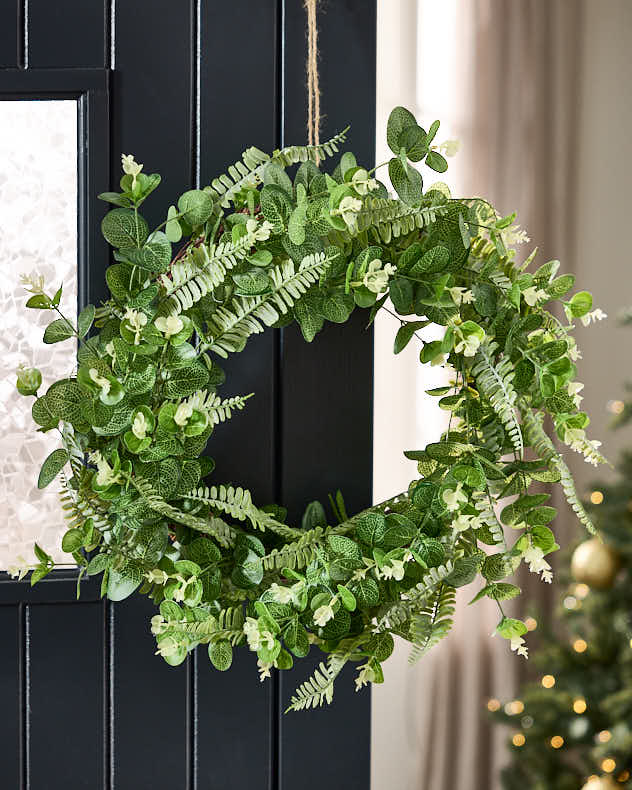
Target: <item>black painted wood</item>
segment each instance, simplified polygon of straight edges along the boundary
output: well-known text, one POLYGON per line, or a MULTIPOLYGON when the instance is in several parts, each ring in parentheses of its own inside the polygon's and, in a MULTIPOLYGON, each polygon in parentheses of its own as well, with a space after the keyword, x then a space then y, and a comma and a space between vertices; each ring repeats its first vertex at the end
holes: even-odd
POLYGON ((103 762, 101 732, 103 717, 101 641, 100 614, 103 605, 99 602, 73 605, 45 604, 30 606, 28 666, 29 670, 30 733, 29 744, 29 777, 31 790, 47 790, 52 787, 93 790, 103 784, 103 762))
POLYGON ((19 646, 22 641, 22 632, 20 626, 20 615, 18 605, 0 606, 0 631, 3 635, 3 648, 0 652, 0 709, 5 712, 0 718, 0 739, 2 758, 1 762, 3 775, 2 782, 9 788, 18 788, 20 780, 20 750, 21 730, 19 652, 19 646))
MULTIPOLYGON (((334 786, 368 788, 369 742, 369 694, 354 695, 352 676, 342 677, 332 710, 282 716, 282 707, 320 655, 260 685, 253 656, 241 650, 230 673, 216 673, 201 649, 180 668, 170 668, 156 655, 148 621, 155 609, 143 598, 112 604, 99 599, 99 579, 83 581, 81 602, 76 603, 75 572, 56 572, 34 588, 0 574, 0 624, 16 638, 0 654, 0 702, 17 713, 0 721, 4 786, 22 789, 84 787, 120 790, 143 787, 286 790, 329 782, 334 786), (304 773, 317 739, 333 744, 327 763, 316 777, 304 773), (5 744, 13 756, 5 767, 5 744), (54 754, 57 771, 49 771, 54 754)), ((147 172, 160 171, 164 182, 142 210, 151 224, 161 220, 169 203, 188 187, 205 185, 252 144, 265 150, 305 140, 305 21, 302 3, 285 0, 248 0, 224 4, 193 0, 58 0, 9 0, 0 6, 0 100, 17 96, 75 98, 79 100, 79 304, 100 299, 109 254, 97 228, 106 207, 95 200, 95 193, 118 186, 121 153, 134 153, 147 172)), ((219 464, 215 481, 247 484, 258 502, 282 501, 296 517, 307 502, 341 486, 352 511, 370 502, 372 340, 359 313, 345 328, 331 326, 309 347, 293 327, 252 338, 245 352, 227 361, 225 394, 256 392, 246 410, 216 431, 208 448, 219 464)), ((375 23, 375 0, 322 0, 319 22, 325 138, 353 120, 357 127, 349 144, 368 164, 373 158, 375 23)))

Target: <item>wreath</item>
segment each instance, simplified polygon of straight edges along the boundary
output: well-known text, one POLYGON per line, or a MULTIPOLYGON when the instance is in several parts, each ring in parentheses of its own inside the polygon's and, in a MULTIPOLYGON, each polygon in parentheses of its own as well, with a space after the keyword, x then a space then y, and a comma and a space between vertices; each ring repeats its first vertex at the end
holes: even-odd
MULTIPOLYGON (((178 666, 197 645, 206 644, 212 665, 222 671, 231 667, 233 648, 243 645, 257 654, 261 679, 291 666, 315 645, 328 656, 293 695, 288 709, 297 710, 331 702, 336 677, 347 662, 357 663, 356 687, 383 682, 382 663, 392 652, 396 635, 412 643, 412 661, 421 657, 450 631, 457 589, 480 576, 483 585, 474 598, 491 597, 501 610, 497 633, 526 658, 525 623, 504 615, 502 602, 519 595, 519 587, 505 581, 523 561, 547 583, 552 579, 546 556, 558 548, 549 525, 557 514, 545 492, 530 493, 531 483, 559 483, 571 507, 590 532, 594 529, 577 496, 569 469, 542 426, 548 416, 559 439, 594 465, 605 460, 584 432, 590 418, 579 409, 581 384, 574 382, 579 351, 571 334, 574 318, 586 324, 604 317, 585 290, 563 300, 575 281, 553 260, 528 273, 536 251, 518 266, 514 245, 526 239, 512 215, 501 218, 485 199, 453 199, 443 182, 424 189, 416 162, 442 174, 451 143, 435 144, 439 121, 425 131, 405 108, 396 107, 388 118, 389 174, 397 198, 347 151, 329 175, 318 164, 338 153, 347 130, 322 145, 288 147, 268 155, 253 147, 208 187, 184 192, 152 232, 139 210, 161 181, 126 154, 119 191, 98 196, 114 206, 102 221, 102 233, 114 252, 106 277, 111 297, 99 307, 87 305, 73 322, 59 312, 61 288, 51 295, 38 275, 25 278, 29 307, 60 313, 44 330, 44 343, 78 340, 76 373, 54 383, 33 402, 32 414, 41 431, 59 430, 62 445, 44 461, 37 484, 42 489, 61 474, 61 503, 69 525, 61 544, 85 576, 102 575, 101 594, 117 602, 138 590, 152 599, 160 611, 150 620, 160 656, 178 666), (308 343, 327 322, 344 323, 355 308, 368 309, 370 325, 379 310, 390 311, 400 324, 393 343, 396 355, 411 342, 420 343, 420 362, 449 367, 450 384, 430 391, 451 419, 440 440, 406 454, 418 471, 406 491, 349 518, 341 494, 331 497, 329 514, 320 502, 309 503, 300 525, 289 525, 282 506, 255 506, 248 490, 215 482, 214 461, 203 452, 215 427, 246 406, 248 396, 223 398, 218 393, 225 377, 219 361, 243 349, 250 335, 297 321, 308 343), (426 342, 418 333, 431 322, 444 328, 443 339, 426 342), (566 322, 550 310, 561 300, 566 322), (515 531, 516 540, 507 542, 504 525, 515 531)), ((39 582, 57 563, 36 544, 37 563, 13 571, 39 582)), ((22 368, 16 386, 23 395, 38 395, 40 371, 22 368)))

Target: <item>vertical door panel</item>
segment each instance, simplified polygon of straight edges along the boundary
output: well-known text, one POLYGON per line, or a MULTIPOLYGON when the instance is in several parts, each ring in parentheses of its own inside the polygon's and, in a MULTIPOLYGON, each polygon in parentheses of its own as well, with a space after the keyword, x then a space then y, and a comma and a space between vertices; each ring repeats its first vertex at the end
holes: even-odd
POLYGON ((101 603, 80 603, 76 604, 40 604, 30 606, 30 637, 28 647, 30 718, 30 790, 47 790, 52 787, 94 790, 103 782, 103 636, 101 603))
POLYGON ((18 66, 18 41, 23 37, 23 28, 18 10, 19 6, 17 0, 10 2, 4 2, 0 11, 0 67, 5 68, 14 68, 18 66))
POLYGON ((4 711, 0 719, 0 740, 2 756, 2 781, 8 787, 19 787, 20 765, 20 740, 22 720, 22 713, 20 709, 20 683, 21 679, 19 645, 22 641, 22 632, 18 605, 6 606, 0 606, 0 632, 3 636, 3 647, 0 651, 0 710, 4 711))
POLYGON ((106 0, 28 0, 28 64, 30 68, 91 67, 103 67, 107 65, 106 56, 106 0))
POLYGON ((148 788, 183 788, 189 750, 189 736, 187 718, 188 674, 186 663, 178 667, 169 667, 160 656, 155 655, 155 640, 150 631, 150 619, 157 611, 152 602, 144 597, 134 597, 112 606, 114 622, 113 651, 113 697, 114 789, 119 790, 139 790, 140 780, 148 788))

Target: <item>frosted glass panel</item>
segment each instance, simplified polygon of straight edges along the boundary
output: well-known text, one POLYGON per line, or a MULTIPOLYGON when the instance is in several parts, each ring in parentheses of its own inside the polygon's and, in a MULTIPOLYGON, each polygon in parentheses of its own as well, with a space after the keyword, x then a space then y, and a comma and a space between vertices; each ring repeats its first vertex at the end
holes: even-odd
POLYGON ((0 363, 4 368, 0 380, 0 568, 5 569, 21 555, 29 561, 33 559, 32 545, 35 540, 60 561, 69 559, 58 547, 63 524, 55 482, 42 492, 36 484, 40 465, 46 456, 60 444, 56 430, 46 434, 36 433, 30 412, 34 398, 20 396, 15 389, 15 371, 20 363, 41 369, 43 380, 41 395, 54 380, 73 372, 75 348, 72 341, 46 346, 42 344, 43 327, 54 317, 47 311, 25 310, 26 293, 20 284, 19 277, 34 271, 44 276, 47 292, 52 293, 63 279, 64 287, 61 310, 70 317, 76 316, 77 294, 77 102, 73 100, 25 101, 0 101, 0 248, 2 271, 0 282, 0 363))

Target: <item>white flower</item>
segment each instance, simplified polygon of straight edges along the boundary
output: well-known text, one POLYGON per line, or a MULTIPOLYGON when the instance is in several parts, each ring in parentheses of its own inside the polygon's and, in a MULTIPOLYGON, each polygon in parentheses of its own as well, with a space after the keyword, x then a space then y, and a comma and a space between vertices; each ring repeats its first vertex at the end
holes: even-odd
POLYGON ((171 656, 178 651, 179 645, 173 637, 165 637, 158 645, 158 649, 155 654, 165 657, 171 656))
POLYGON ((359 673, 355 681, 356 691, 358 691, 370 682, 373 682, 375 679, 375 672, 368 663, 358 666, 359 673))
POLYGON ((246 229, 248 233, 249 239, 251 245, 258 241, 265 241, 269 239, 271 231, 273 230, 274 226, 273 224, 266 220, 260 225, 256 219, 252 218, 247 220, 246 225, 246 229))
POLYGON ((386 290, 388 286, 389 277, 396 272, 396 267, 389 263, 385 264, 382 269, 382 261, 378 259, 374 259, 368 263, 367 270, 363 278, 363 284, 371 292, 378 294, 386 290))
POLYGON ((532 545, 524 551, 523 556, 524 561, 529 565, 530 572, 538 574, 541 573, 542 580, 548 583, 552 583, 552 574, 551 567, 548 562, 544 559, 544 552, 539 548, 532 545))
POLYGON ((15 560, 14 564, 8 566, 7 573, 13 578, 20 580, 24 578, 31 568, 31 566, 27 562, 22 555, 18 555, 15 560))
POLYGON ((148 425, 147 421, 144 414, 139 411, 136 415, 133 421, 131 430, 135 437, 141 440, 145 438, 148 425))
POLYGON ((110 341, 106 344, 105 349, 106 353, 110 356, 111 356, 113 360, 116 358, 116 354, 114 346, 113 341, 110 341))
POLYGON ((333 214, 340 215, 347 226, 354 227, 356 223, 356 213, 362 209, 362 201, 349 195, 342 199, 337 209, 332 211, 333 214))
POLYGON ((401 560, 392 559, 394 560, 390 560, 390 565, 386 565, 381 568, 381 576, 385 579, 390 579, 392 578, 398 581, 403 580, 405 573, 405 562, 401 560))
POLYGON ((140 164, 135 161, 134 156, 130 154, 126 155, 121 155, 122 164, 122 168, 125 174, 132 175, 134 186, 136 182, 136 178, 141 172, 143 168, 143 164, 140 164))
POLYGON ((460 149, 461 144, 458 139, 450 139, 443 142, 438 146, 438 150, 443 153, 447 157, 451 157, 456 155, 460 149))
POLYGON ((89 460, 97 466, 97 470, 96 481, 98 485, 105 486, 113 483, 118 480, 118 476, 114 474, 112 469, 99 451, 95 451, 89 456, 89 460))
POLYGON ((481 344, 481 338, 475 334, 470 334, 464 337, 461 333, 461 338, 454 348, 455 352, 459 353, 463 352, 464 356, 469 357, 475 356, 481 344))
POLYGON ((161 316, 155 319, 154 324, 159 331, 164 334, 167 339, 177 334, 182 330, 184 325, 182 319, 177 316, 169 315, 171 316, 165 317, 161 316))
POLYGON ((185 426, 187 422, 192 415, 193 411, 193 408, 191 404, 186 402, 178 405, 173 418, 175 423, 180 426, 185 426))
POLYGON ((581 452, 587 435, 583 429, 575 428, 565 428, 564 442, 571 447, 571 449, 577 452, 581 452))
POLYGON ((257 664, 261 683, 267 678, 271 678, 271 668, 274 667, 272 663, 262 661, 261 659, 258 659, 257 664))
POLYGON ((23 287, 29 292, 35 294, 43 294, 45 281, 43 276, 34 271, 28 275, 20 274, 20 280, 23 287))
POLYGON ((294 594, 292 588, 282 586, 274 582, 270 587, 269 591, 275 601, 282 604, 286 604, 291 603, 294 598, 294 594))
POLYGON ((163 570, 159 569, 153 569, 145 574, 148 581, 155 584, 164 585, 168 581, 169 577, 167 573, 163 570))
POLYGON ((546 291, 538 289, 534 286, 531 286, 522 291, 522 295, 526 303, 530 306, 536 306, 539 302, 547 300, 549 297, 546 291))
POLYGON ((142 329, 147 323, 147 316, 144 312, 135 310, 128 308, 124 316, 124 320, 127 322, 127 328, 135 333, 134 344, 136 345, 140 344, 140 336, 142 329))
POLYGON ((578 394, 584 389, 584 384, 579 382, 569 382, 567 389, 569 396, 572 398, 576 408, 580 408, 581 401, 583 400, 583 396, 578 394))
POLYGON ((530 241, 529 237, 524 229, 521 229, 519 225, 513 225, 500 231, 503 243, 507 247, 514 247, 517 245, 530 241))
POLYGON ((453 301, 457 305, 472 303, 474 297, 472 292, 464 287, 455 286, 447 289, 453 301))
POLYGON ((452 523, 452 527, 460 533, 469 529, 479 529, 482 525, 482 520, 477 516, 460 514, 452 523))
POLYGON ((517 655, 521 655, 528 659, 528 649, 525 645, 525 640, 520 636, 515 636, 511 638, 511 650, 517 652, 517 655))
POLYGON ((581 317, 581 322, 584 326, 588 326, 592 322, 600 321, 607 318, 607 314, 599 308, 594 310, 581 317))
POLYGON ((248 645, 251 651, 257 651, 261 645, 261 637, 258 622, 255 618, 247 617, 243 627, 243 631, 246 637, 248 645))
POLYGON ((315 624, 322 627, 325 626, 328 621, 334 618, 334 611, 331 605, 324 605, 317 608, 314 613, 313 618, 315 624))
POLYGON ((601 446, 602 442, 597 440, 587 440, 584 444, 583 451, 586 463, 588 463, 596 467, 603 462, 602 454, 597 450, 601 446))
POLYGON ((569 337, 567 340, 569 342, 568 353, 570 358, 574 362, 582 358, 582 355, 574 339, 569 337))
POLYGON ((456 489, 445 489, 442 494, 443 499, 449 512, 453 512, 459 510, 461 503, 467 503, 467 496, 462 490, 463 484, 459 482, 456 489))
POLYGON ((164 619, 160 614, 155 614, 151 619, 151 633, 155 636, 161 634, 166 628, 166 623, 164 619))

